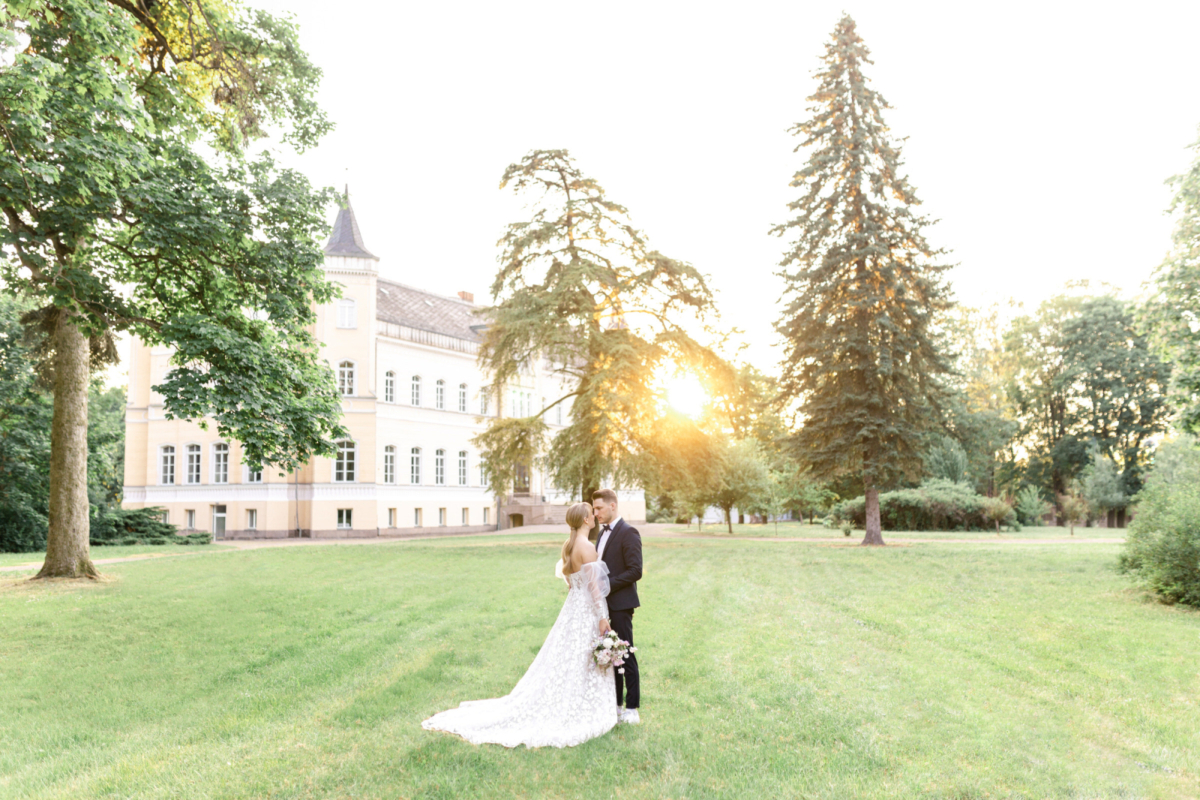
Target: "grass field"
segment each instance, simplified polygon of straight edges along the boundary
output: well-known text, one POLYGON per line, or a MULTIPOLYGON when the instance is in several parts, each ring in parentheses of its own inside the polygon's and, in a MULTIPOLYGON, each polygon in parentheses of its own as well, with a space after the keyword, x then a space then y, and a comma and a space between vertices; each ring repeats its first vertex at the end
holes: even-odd
MULTIPOLYGON (((208 545, 171 545, 153 546, 149 545, 109 546, 92 546, 90 550, 92 560, 97 560, 149 554, 160 555, 170 555, 231 549, 229 545, 212 544, 208 545)), ((23 565, 33 565, 34 571, 42 566, 45 556, 44 552, 0 553, 0 567, 23 565)))
POLYGON ((106 582, 33 584, 0 578, 0 797, 718 798, 1192 798, 1200 796, 1200 614, 1151 603, 1112 570, 1116 544, 1018 545, 929 542, 884 549, 721 539, 646 539, 642 604, 635 621, 643 680, 643 722, 565 751, 478 747, 420 728, 421 719, 460 701, 505 694, 525 670, 561 606, 564 587, 551 576, 561 536, 518 537, 250 550, 110 565, 106 582))

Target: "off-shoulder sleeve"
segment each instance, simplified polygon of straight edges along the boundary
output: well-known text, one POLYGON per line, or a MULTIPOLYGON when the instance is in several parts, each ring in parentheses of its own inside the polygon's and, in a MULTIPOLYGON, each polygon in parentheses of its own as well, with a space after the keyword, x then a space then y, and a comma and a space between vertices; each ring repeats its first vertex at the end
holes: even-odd
POLYGON ((610 589, 610 585, 608 577, 608 567, 602 560, 582 565, 581 572, 584 574, 587 588, 591 596, 598 619, 608 618, 608 610, 606 598, 610 589))

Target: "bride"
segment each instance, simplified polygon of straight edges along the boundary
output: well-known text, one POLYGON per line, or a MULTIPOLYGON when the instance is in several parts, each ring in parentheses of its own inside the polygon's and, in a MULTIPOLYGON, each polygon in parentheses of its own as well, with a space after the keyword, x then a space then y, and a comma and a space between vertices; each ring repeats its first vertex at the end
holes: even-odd
POLYGON ((568 510, 566 520, 572 532, 562 549, 561 566, 570 588, 560 614, 533 662, 509 695, 500 698, 463 702, 459 707, 437 714, 421 723, 425 729, 452 732, 475 744, 494 743, 509 747, 574 746, 610 731, 618 722, 613 671, 601 672, 592 659, 593 640, 610 629, 606 599, 609 589, 607 566, 597 558, 597 552, 585 534, 593 525, 592 509, 589 503, 577 503, 568 510))

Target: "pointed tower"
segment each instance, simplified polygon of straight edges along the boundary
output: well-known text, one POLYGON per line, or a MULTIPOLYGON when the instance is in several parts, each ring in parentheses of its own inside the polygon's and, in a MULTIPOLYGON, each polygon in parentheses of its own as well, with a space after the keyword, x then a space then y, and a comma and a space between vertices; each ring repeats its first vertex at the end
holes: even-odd
POLYGON ((339 211, 333 226, 330 238, 324 249, 326 271, 334 273, 347 272, 359 273, 364 272, 377 273, 379 258, 366 249, 349 197, 348 184, 344 190, 343 205, 339 211))

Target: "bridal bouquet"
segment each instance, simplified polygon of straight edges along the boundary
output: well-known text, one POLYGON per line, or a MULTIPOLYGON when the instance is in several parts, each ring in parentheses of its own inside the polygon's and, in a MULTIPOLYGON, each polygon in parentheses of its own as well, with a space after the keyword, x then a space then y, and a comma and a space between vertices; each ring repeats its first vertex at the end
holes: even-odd
POLYGON ((636 647, 630 646, 629 642, 620 639, 615 631, 610 630, 604 635, 597 638, 593 645, 593 661, 603 673, 611 666, 616 667, 618 673, 624 674, 623 665, 628 654, 636 651, 636 647))

